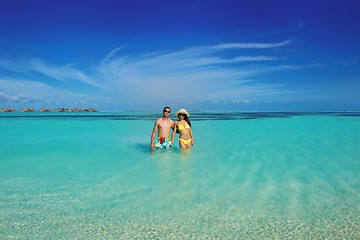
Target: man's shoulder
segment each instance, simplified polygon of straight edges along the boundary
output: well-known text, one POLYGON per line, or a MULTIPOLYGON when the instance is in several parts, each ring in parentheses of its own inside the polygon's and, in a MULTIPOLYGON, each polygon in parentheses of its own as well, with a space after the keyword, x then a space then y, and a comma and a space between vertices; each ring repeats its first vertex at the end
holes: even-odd
POLYGON ((155 121, 156 124, 159 124, 162 120, 161 116, 160 118, 159 118, 156 120, 155 121))

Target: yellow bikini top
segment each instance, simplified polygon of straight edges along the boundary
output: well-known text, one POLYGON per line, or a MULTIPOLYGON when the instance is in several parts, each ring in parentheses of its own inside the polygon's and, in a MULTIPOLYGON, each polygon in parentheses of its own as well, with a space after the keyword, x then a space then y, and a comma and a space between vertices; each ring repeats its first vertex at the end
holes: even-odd
POLYGON ((186 124, 184 128, 179 122, 178 126, 178 130, 180 131, 186 129, 190 129, 190 127, 188 123, 186 121, 186 124))

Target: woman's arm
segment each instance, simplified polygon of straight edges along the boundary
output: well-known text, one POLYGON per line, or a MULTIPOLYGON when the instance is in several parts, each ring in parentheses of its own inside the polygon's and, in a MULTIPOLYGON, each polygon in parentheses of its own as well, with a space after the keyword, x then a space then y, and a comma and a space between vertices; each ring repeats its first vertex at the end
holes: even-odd
POLYGON ((174 122, 172 130, 173 130, 171 139, 171 143, 173 143, 173 141, 174 141, 177 129, 177 127, 175 126, 177 126, 176 122, 174 122))

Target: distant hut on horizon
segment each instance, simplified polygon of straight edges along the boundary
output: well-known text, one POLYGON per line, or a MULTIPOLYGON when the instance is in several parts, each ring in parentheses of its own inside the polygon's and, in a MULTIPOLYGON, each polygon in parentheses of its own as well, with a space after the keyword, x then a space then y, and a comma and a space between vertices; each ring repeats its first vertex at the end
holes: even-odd
POLYGON ((85 112, 97 112, 99 111, 95 108, 87 108, 82 110, 85 112))
POLYGON ((33 108, 24 108, 19 111, 21 112, 35 112, 35 109, 33 108))
POLYGON ((52 109, 50 108, 42 108, 37 111, 39 112, 52 112, 52 109))
POLYGON ((57 107, 56 112, 69 112, 71 111, 67 108, 58 108, 57 107))
POLYGON ((1 112, 16 112, 16 109, 14 108, 2 108, 0 111, 1 112))

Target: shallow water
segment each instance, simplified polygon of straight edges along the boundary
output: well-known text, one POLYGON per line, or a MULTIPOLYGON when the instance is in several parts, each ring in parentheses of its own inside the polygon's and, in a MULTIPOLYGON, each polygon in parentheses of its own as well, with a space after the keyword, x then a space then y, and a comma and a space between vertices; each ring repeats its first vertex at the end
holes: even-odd
POLYGON ((235 112, 193 112, 191 117, 196 147, 183 153, 176 144, 169 150, 158 150, 152 153, 148 149, 152 126, 158 114, 142 112, 124 112, 120 113, 0 113, 0 239, 139 239, 204 239, 208 238, 223 239, 245 238, 250 239, 359 239, 360 187, 359 183, 360 161, 360 112, 311 112, 307 113, 235 112))

